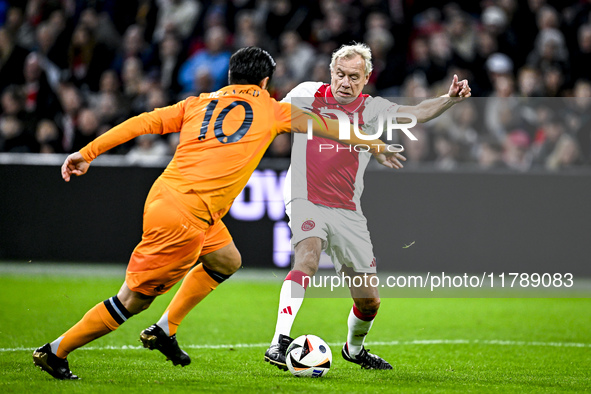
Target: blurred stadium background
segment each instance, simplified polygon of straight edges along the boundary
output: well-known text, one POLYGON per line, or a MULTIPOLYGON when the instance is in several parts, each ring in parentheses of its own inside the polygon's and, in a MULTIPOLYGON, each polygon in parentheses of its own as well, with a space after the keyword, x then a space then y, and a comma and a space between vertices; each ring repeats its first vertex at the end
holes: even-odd
MULTIPOLYGON (((58 168, 64 157, 126 118, 225 85, 230 54, 242 46, 257 45, 269 50, 278 62, 270 91, 278 100, 303 80, 330 82, 329 63, 331 51, 353 41, 366 42, 372 50, 375 69, 365 93, 409 100, 444 94, 454 73, 469 80, 474 97, 438 119, 413 129, 420 141, 406 144, 409 163, 385 191, 377 168, 368 175, 368 196, 391 196, 390 208, 403 228, 390 230, 389 238, 376 240, 376 246, 396 240, 396 248, 417 240, 417 246, 403 251, 402 267, 428 269, 416 263, 448 257, 459 271, 468 267, 480 271, 490 264, 528 260, 532 267, 553 267, 569 260, 586 275, 584 257, 591 254, 586 238, 591 232, 585 213, 591 196, 591 0, 460 0, 447 2, 428 0, 231 0, 27 0, 0 0, 0 202, 3 208, 0 230, 0 260, 125 261, 140 235, 142 205, 149 186, 170 159, 179 136, 143 136, 108 153, 93 165, 92 174, 66 185, 59 178, 58 168), (69 232, 87 235, 65 247, 60 241, 69 232)), ((261 167, 226 219, 249 265, 283 268, 289 264, 289 237, 281 197, 282 174, 289 164, 290 137, 282 136, 273 143, 261 167)), ((374 199, 364 205, 371 226, 385 209, 374 199)), ((374 226, 374 238, 385 234, 374 226)))
MULTIPOLYGON (((375 68, 365 93, 390 97, 430 97, 445 92, 454 73, 469 80, 475 97, 514 98, 512 108, 526 97, 591 97, 591 2, 584 0, 468 0, 446 1, 420 0, 323 0, 319 1, 209 0, 0 0, 0 85, 1 97, 0 152, 65 153, 76 151, 99 134, 128 117, 178 101, 184 97, 218 89, 227 82, 228 57, 235 49, 253 44, 268 49, 279 63, 270 92, 279 100, 302 80, 330 81, 328 65, 331 51, 352 41, 366 42, 372 49, 375 68)), ((552 112, 530 119, 518 119, 522 112, 492 107, 488 116, 475 116, 475 106, 467 104, 453 114, 462 126, 458 129, 433 121, 417 132, 424 142, 410 151, 412 161, 448 171, 468 162, 484 168, 507 167, 522 171, 538 166, 557 170, 590 163, 589 100, 579 100, 580 105, 569 110, 567 127, 553 131, 552 112)), ((130 162, 143 162, 171 154, 176 143, 175 136, 163 139, 146 136, 111 153, 126 156, 130 162)), ((268 157, 289 157, 289 145, 285 137, 275 142, 268 157)))

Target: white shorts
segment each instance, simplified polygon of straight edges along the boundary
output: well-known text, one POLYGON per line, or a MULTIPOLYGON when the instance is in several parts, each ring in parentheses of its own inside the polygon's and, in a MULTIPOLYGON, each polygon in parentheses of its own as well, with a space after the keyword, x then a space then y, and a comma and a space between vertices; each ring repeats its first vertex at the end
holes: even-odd
POLYGON ((305 199, 295 199, 286 205, 286 212, 290 219, 289 225, 292 232, 292 246, 296 245, 303 240, 312 237, 317 237, 321 239, 323 248, 330 257, 338 275, 344 266, 351 268, 356 273, 376 273, 376 264, 366 218, 360 212, 339 208, 333 208, 315 204, 305 199))

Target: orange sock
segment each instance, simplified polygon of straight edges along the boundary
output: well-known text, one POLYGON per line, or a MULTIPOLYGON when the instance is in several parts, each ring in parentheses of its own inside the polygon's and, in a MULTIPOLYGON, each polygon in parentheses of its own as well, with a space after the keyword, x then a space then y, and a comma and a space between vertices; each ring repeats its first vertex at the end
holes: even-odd
POLYGON ((114 296, 105 301, 98 304, 87 312, 81 320, 60 337, 51 343, 52 352, 61 358, 66 358, 70 352, 116 329, 132 315, 125 308, 116 296, 114 296))
POLYGON ((229 276, 218 274, 205 268, 203 264, 199 264, 189 272, 183 281, 181 286, 173 298, 167 309, 160 320, 157 324, 160 327, 170 336, 176 334, 179 325, 189 312, 224 280, 229 276))

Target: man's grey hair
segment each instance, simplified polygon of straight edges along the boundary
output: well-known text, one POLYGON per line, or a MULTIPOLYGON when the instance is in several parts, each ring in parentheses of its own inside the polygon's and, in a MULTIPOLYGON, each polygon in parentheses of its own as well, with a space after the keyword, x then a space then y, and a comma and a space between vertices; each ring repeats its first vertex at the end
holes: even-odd
POLYGON ((348 59, 353 57, 359 55, 363 58, 365 65, 365 76, 367 77, 372 70, 373 70, 373 66, 371 58, 371 52, 370 48, 365 44, 361 43, 357 43, 352 45, 343 45, 336 51, 332 55, 330 66, 331 71, 334 71, 334 68, 338 59, 343 58, 348 59))

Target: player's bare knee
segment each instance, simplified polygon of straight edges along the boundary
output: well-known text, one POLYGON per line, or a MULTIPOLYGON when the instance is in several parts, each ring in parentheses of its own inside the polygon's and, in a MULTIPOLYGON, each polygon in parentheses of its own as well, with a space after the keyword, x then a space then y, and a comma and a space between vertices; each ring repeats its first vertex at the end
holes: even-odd
POLYGON ((301 271, 312 277, 318 271, 320 257, 322 250, 322 239, 315 237, 311 237, 298 243, 295 248, 295 260, 293 269, 301 271))
POLYGON ((223 259, 220 260, 213 264, 209 261, 203 261, 203 264, 208 268, 212 270, 220 273, 224 275, 231 275, 235 273, 242 265, 241 255, 236 248, 231 252, 226 254, 223 259))
POLYGON ((228 270, 232 272, 227 272, 227 275, 230 275, 234 273, 239 269, 241 268, 242 264, 241 256, 237 249, 235 254, 230 261, 228 266, 228 270))
POLYGON ((296 259, 293 266, 293 270, 301 271, 308 275, 309 276, 314 276, 318 269, 318 263, 313 259, 300 260, 296 259))
POLYGON ((119 299, 125 308, 132 314, 137 314, 149 308, 149 307, 155 298, 155 296, 150 296, 146 295, 136 292, 131 292, 131 294, 121 294, 121 291, 118 295, 119 299))
POLYGON ((293 270, 301 271, 310 276, 314 276, 318 269, 318 261, 312 256, 307 256, 307 258, 299 258, 296 256, 293 267, 293 270))
POLYGON ((146 295, 136 291, 130 289, 125 282, 124 282, 117 295, 117 297, 121 303, 126 309, 130 313, 134 315, 139 313, 148 308, 156 297, 157 296, 146 295))
POLYGON ((372 315, 377 313, 379 309, 381 301, 379 297, 377 298, 361 298, 355 300, 355 304, 358 310, 363 314, 372 315))
POLYGON ((216 251, 200 257, 200 262, 207 268, 220 274, 229 276, 235 273, 242 265, 241 255, 240 253, 233 243, 232 243, 216 251))

